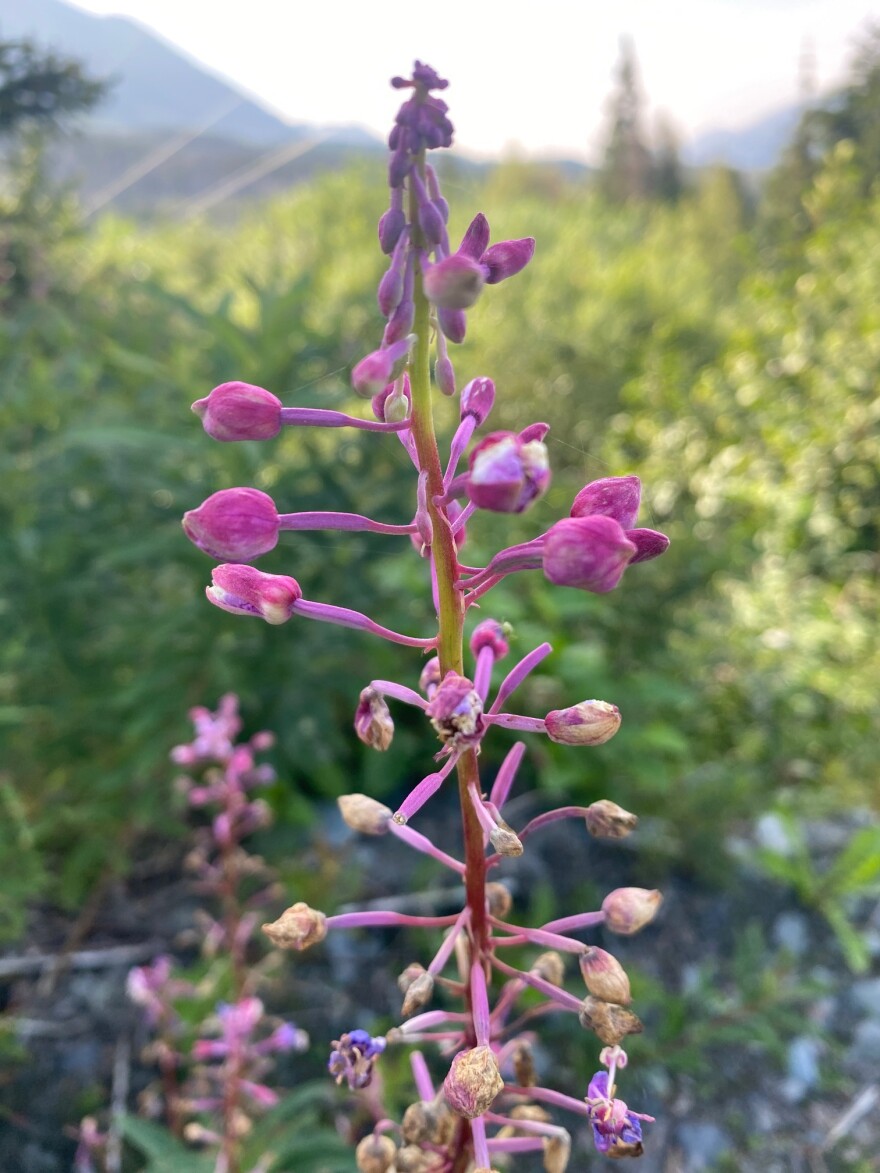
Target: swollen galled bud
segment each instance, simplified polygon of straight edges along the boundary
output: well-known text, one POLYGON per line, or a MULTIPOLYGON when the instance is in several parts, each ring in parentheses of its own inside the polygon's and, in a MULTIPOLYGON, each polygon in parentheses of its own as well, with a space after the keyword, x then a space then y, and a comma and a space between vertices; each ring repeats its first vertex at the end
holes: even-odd
POLYGON ((470 680, 450 670, 435 691, 425 710, 442 743, 457 746, 479 739, 483 729, 483 703, 470 680))
POLYGON ((612 738, 620 727, 621 719, 619 710, 615 705, 599 700, 588 700, 566 709, 553 711, 546 715, 545 724, 548 736, 556 743, 575 746, 593 746, 603 744, 612 738))
POLYGON ((495 1056, 490 1047, 485 1044, 457 1053, 443 1084, 443 1091, 447 1102, 454 1113, 467 1119, 474 1119, 487 1112, 504 1085, 495 1056))
POLYGON ((182 523, 186 536, 202 551, 225 562, 249 562, 273 549, 277 543, 280 525, 275 503, 268 494, 254 488, 240 487, 217 491, 210 496, 196 509, 185 512, 182 523))
POLYGON ((423 287, 426 298, 438 306, 455 310, 465 310, 475 304, 486 281, 487 271, 485 267, 463 254, 455 253, 434 264, 427 267, 423 277, 423 287))
POLYGON ((429 1003, 433 995, 434 987, 434 980, 432 975, 416 963, 406 968, 398 979, 398 985, 404 995, 404 999, 401 1012, 403 1017, 408 1017, 429 1003))
POLYGON ((611 518, 600 515, 592 515, 587 517, 565 518, 556 523, 545 535, 542 556, 545 576, 556 585, 569 586, 595 593, 607 593, 617 586, 628 565, 638 550, 619 524, 611 518))
POLYGON ((494 659, 497 661, 505 657, 509 651, 509 645, 506 637, 509 629, 494 619, 487 619, 479 623, 472 633, 470 640, 470 648, 473 655, 477 656, 483 648, 490 648, 494 659))
POLYGON ((545 1173, 565 1173, 570 1159, 571 1151, 571 1138, 567 1131, 544 1139, 543 1146, 543 1162, 545 1173))
POLYGON ((634 887, 614 889, 605 898, 601 907, 605 917, 604 923, 609 930, 622 935, 633 935, 653 920, 662 903, 663 897, 659 890, 650 890, 634 887))
POLYGON ((302 951, 323 940, 327 933, 325 913, 310 908, 305 902, 298 902, 289 908, 274 922, 262 924, 262 930, 276 948, 302 951))
POLYGON ((192 410, 201 418, 205 432, 214 439, 224 442, 271 439, 280 432, 282 403, 276 396, 261 387, 242 382, 232 381, 217 386, 204 398, 198 400, 192 404, 192 410))

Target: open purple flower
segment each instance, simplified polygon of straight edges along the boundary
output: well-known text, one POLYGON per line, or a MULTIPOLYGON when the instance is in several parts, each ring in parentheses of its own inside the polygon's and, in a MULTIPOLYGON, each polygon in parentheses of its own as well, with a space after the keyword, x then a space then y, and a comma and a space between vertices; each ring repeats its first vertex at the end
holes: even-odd
POLYGON ((644 1114, 632 1112, 624 1101, 609 1097, 608 1074, 605 1070, 595 1073, 589 1084, 586 1100, 595 1145, 598 1152, 617 1157, 641 1155, 643 1151, 641 1121, 653 1122, 653 1118, 644 1114))
POLYGON ((364 1088, 370 1084, 376 1059, 385 1050, 386 1040, 382 1036, 374 1037, 364 1030, 358 1029, 342 1035, 339 1040, 335 1040, 328 1064, 328 1069, 340 1085, 344 1080, 352 1090, 364 1088))

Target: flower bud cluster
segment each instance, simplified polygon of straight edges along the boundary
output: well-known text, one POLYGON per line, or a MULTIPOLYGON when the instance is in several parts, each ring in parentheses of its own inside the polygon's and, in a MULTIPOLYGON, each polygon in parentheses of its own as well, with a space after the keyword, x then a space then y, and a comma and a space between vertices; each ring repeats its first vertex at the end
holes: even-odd
MULTIPOLYGON (((351 376, 354 392, 371 399, 373 420, 283 405, 272 392, 244 383, 224 383, 193 406, 209 435, 221 441, 274 438, 285 425, 342 427, 395 432, 416 472, 411 521, 402 525, 348 513, 282 513, 268 494, 252 488, 222 489, 186 515, 183 528, 197 547, 220 560, 206 595, 220 609, 277 624, 307 618, 350 627, 429 654, 409 675, 412 685, 382 679, 366 682, 354 706, 355 735, 370 749, 388 750, 394 734, 393 705, 416 707, 435 737, 433 764, 393 809, 365 794, 341 796, 341 817, 353 833, 394 837, 452 872, 465 890, 461 909, 440 917, 371 908, 328 915, 298 900, 262 929, 275 947, 299 953, 321 943, 328 934, 349 929, 421 928, 442 933, 433 955, 411 962, 400 975, 401 1022, 382 1037, 350 1029, 332 1043, 328 1069, 338 1083, 368 1095, 377 1128, 359 1143, 355 1160, 362 1173, 401 1173, 469 1167, 487 1173, 516 1153, 538 1152, 548 1173, 564 1173, 572 1140, 546 1108, 567 1109, 589 1122, 598 1151, 617 1157, 641 1151, 641 1115, 616 1098, 615 1075, 627 1062, 619 1043, 642 1026, 632 1009, 629 976, 611 952, 578 934, 633 934, 653 921, 661 894, 636 888, 613 890, 597 909, 531 926, 512 923, 512 892, 492 872, 527 851, 531 836, 559 818, 583 819, 589 836, 618 839, 634 831, 637 818, 608 799, 544 812, 522 825, 508 803, 526 752, 525 740, 512 745, 489 788, 479 776, 481 744, 496 728, 546 736, 557 745, 597 751, 622 728, 617 705, 593 698, 537 715, 509 710, 508 700, 553 649, 546 642, 526 653, 493 685, 496 668, 510 653, 511 630, 482 612, 469 637, 473 664, 465 663, 463 638, 467 613, 508 574, 540 569, 549 582, 604 595, 618 586, 627 567, 662 555, 669 541, 657 531, 635 527, 642 489, 637 476, 607 477, 584 486, 569 511, 529 541, 497 550, 485 566, 465 566, 459 559, 472 513, 520 514, 541 500, 551 482, 546 423, 536 422, 518 432, 497 430, 475 439, 496 405, 497 386, 487 375, 472 376, 459 391, 455 431, 442 456, 434 429, 430 371, 442 396, 455 396, 458 383, 448 348, 466 337, 467 314, 488 287, 518 275, 532 260, 536 244, 531 237, 492 243, 485 215, 475 214, 456 249, 449 244, 447 203, 426 152, 451 145, 453 131, 441 93, 448 85, 429 65, 417 61, 411 77, 393 79, 394 87, 408 92, 390 135, 389 204, 379 222, 379 242, 388 262, 376 298, 385 324, 379 346, 355 364, 351 376), (436 631, 419 637, 400 634, 349 608, 306 598, 296 578, 263 573, 249 564, 275 547, 284 532, 314 529, 406 536, 429 568, 436 631), (603 1065, 582 1100, 540 1085, 531 1032, 518 1030, 512 1016, 526 991, 542 1000, 523 1016, 529 1020, 550 1009, 570 1014, 603 1044, 603 1065), (373 1076, 388 1045, 439 1044, 444 1066, 437 1084, 420 1050, 410 1054, 418 1099, 406 1112, 398 1135, 381 1106, 381 1088, 373 1076), (455 771, 463 805, 460 850, 443 848, 412 823, 455 771), (583 983, 577 995, 566 988, 566 954, 576 955, 583 983), (521 969, 506 963, 507 947, 533 947, 536 955, 521 969), (438 1006, 440 989, 463 996, 462 1012, 438 1006)), ((252 1001, 223 1017, 215 1055, 231 1054, 233 1025, 255 1012, 252 1001)), ((214 827, 218 843, 234 842, 246 824, 237 813, 214 827)), ((200 733, 204 746, 231 744, 232 733, 220 720, 200 733)))

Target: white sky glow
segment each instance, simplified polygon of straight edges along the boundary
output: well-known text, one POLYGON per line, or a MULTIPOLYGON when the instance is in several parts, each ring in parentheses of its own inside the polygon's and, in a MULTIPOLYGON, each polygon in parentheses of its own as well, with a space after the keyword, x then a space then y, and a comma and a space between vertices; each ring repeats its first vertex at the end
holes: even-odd
POLYGON ((407 72, 414 58, 425 59, 451 81, 448 97, 460 147, 475 153, 496 155, 511 150, 595 158, 621 36, 633 37, 650 112, 668 116, 686 141, 709 128, 740 126, 798 99, 799 59, 809 43, 820 91, 838 83, 858 34, 879 11, 863 0, 617 0, 612 4, 590 0, 438 0, 422 5, 361 0, 249 0, 246 4, 213 0, 76 0, 79 7, 95 13, 130 15, 294 122, 358 123, 384 136, 400 98, 385 83, 393 74, 407 72))

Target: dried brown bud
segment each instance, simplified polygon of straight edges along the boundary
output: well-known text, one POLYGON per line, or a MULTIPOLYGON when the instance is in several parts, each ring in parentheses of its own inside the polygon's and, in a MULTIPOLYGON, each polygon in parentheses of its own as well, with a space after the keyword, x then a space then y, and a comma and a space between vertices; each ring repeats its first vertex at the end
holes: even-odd
POLYGON ((426 1005, 432 999, 434 988, 434 977, 424 970, 420 975, 416 976, 404 989, 404 998, 401 1012, 403 1017, 408 1017, 426 1005))
POLYGON ((653 920, 662 902, 662 894, 657 890, 649 890, 633 887, 612 890, 605 898, 602 905, 602 910, 605 915, 605 926, 611 931, 625 935, 634 934, 653 920))
POLYGON ((551 1120, 550 1114, 544 1109, 538 1105, 530 1104, 521 1104, 516 1106, 510 1111, 509 1116, 513 1119, 518 1119, 535 1122, 546 1123, 551 1120))
POLYGON ((557 987, 561 987, 564 981, 565 969, 563 959, 557 951, 547 951, 539 956, 530 968, 530 972, 557 987))
POLYGON ((641 1033, 643 1026, 638 1017, 630 1011, 620 1006, 606 1002, 594 996, 589 996, 583 1001, 579 1016, 581 1025, 596 1034, 603 1044, 610 1046, 620 1043, 622 1039, 631 1034, 641 1033))
POLYGON ((591 804, 586 810, 585 819, 588 832, 596 838, 618 839, 625 838, 636 828, 638 821, 637 816, 627 811, 611 800, 603 799, 591 804))
POLYGON ((262 930, 269 938, 276 948, 302 951, 323 940, 327 932, 325 915, 321 912, 311 909, 305 902, 298 902, 289 908, 274 922, 262 925, 262 930))
POLYGON ((632 1000, 629 980, 627 974, 617 959, 603 949, 590 945, 580 956, 580 968, 586 986, 590 994, 605 1001, 627 1007, 632 1000))
POLYGON ((343 821, 353 830, 370 835, 379 835, 387 833, 389 823, 392 817, 392 811, 385 805, 363 794, 357 793, 340 796, 337 801, 343 821))
POLYGON ((629 1157, 638 1158, 644 1154, 644 1147, 641 1141, 630 1143, 620 1141, 610 1146, 604 1155, 613 1159, 617 1159, 629 1157))
POLYGON ((436 1127, 436 1121, 434 1107, 431 1102, 419 1101, 408 1106, 401 1122, 401 1130, 404 1140, 411 1144, 417 1144, 428 1139, 436 1127))
POLYGON ((524 1087, 535 1086, 536 1082, 532 1050, 530 1044, 524 1040, 519 1040, 513 1052, 513 1063, 516 1081, 519 1086, 524 1087))
POLYGON ((491 844, 499 855, 507 857, 518 857, 522 855, 524 850, 522 842, 513 830, 506 824, 499 824, 494 827, 489 836, 491 844))
POLYGON ((482 1045, 458 1053, 454 1058, 443 1085, 444 1094, 450 1107, 457 1115, 474 1120, 488 1110, 496 1097, 503 1088, 503 1083, 494 1054, 489 1046, 482 1045))
POLYGON ((544 1151, 543 1162, 546 1173, 564 1173, 568 1165, 571 1153, 571 1136, 566 1132, 544 1139, 543 1147, 544 1151))
POLYGON ((491 882, 486 885, 486 891, 489 913, 499 919, 505 919, 512 907, 512 896, 509 890, 504 884, 497 882, 491 882))
POLYGON ((356 1149, 356 1165, 359 1173, 387 1173, 393 1163, 397 1150, 393 1140, 387 1136, 371 1134, 362 1139, 356 1149))
POLYGON ((367 687, 361 692, 355 716, 354 727, 357 735, 364 744, 381 751, 388 750, 393 738, 394 726, 388 706, 381 694, 371 687, 367 687))
POLYGON ((398 1173, 429 1173, 440 1168, 441 1162, 439 1155, 423 1151, 418 1145, 410 1144, 398 1150, 395 1159, 395 1168, 398 1173))

